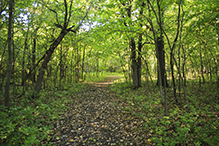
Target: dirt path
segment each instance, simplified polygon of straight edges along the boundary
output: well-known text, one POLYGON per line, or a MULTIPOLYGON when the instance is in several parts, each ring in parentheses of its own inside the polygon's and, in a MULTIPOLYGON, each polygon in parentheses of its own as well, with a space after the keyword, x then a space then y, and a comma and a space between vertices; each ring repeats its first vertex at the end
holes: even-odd
POLYGON ((112 84, 113 84, 114 81, 120 78, 120 76, 111 75, 103 81, 95 83, 94 82, 94 86, 99 87, 108 87, 112 84))
POLYGON ((97 83, 92 86, 86 91, 77 95, 78 96, 71 97, 71 101, 69 105, 72 109, 63 115, 63 120, 59 121, 54 127, 55 138, 50 141, 54 144, 61 145, 84 146, 93 146, 104 145, 102 146, 113 145, 117 146, 124 145, 146 145, 144 139, 141 139, 141 136, 145 137, 142 133, 138 132, 138 128, 144 127, 143 121, 139 119, 135 119, 132 113, 126 112, 122 109, 126 107, 126 103, 120 102, 118 97, 113 92, 109 90, 108 85, 112 84, 113 80, 118 79, 118 76, 110 76, 109 78, 102 82, 97 83))

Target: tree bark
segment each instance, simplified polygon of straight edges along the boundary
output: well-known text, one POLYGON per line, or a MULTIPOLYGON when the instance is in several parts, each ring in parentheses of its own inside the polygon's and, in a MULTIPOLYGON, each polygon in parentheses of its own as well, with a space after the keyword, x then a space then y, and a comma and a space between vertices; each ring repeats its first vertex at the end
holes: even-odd
POLYGON ((45 73, 45 71, 47 67, 48 62, 49 62, 52 55, 55 49, 60 43, 64 37, 68 32, 66 30, 62 30, 59 35, 57 39, 56 37, 56 39, 50 46, 49 50, 47 50, 46 54, 43 61, 42 66, 40 68, 39 73, 37 77, 37 80, 35 88, 35 92, 33 96, 33 98, 37 98, 39 97, 38 93, 40 92, 42 85, 43 77, 45 73))
MULTIPOLYGON (((203 80, 203 84, 205 84, 205 78, 204 79, 203 60, 202 60, 202 51, 200 47, 201 75, 203 80)), ((201 47, 201 46, 200 46, 201 47)))
POLYGON ((83 81, 84 79, 84 68, 85 64, 84 66, 85 62, 84 64, 85 60, 85 50, 86 46, 84 46, 83 52, 82 65, 82 77, 81 77, 83 81))
POLYGON ((175 101, 178 102, 176 96, 176 86, 174 74, 174 70, 173 65, 174 67, 173 60, 173 52, 171 51, 170 55, 170 59, 171 73, 172 77, 173 89, 175 101))
POLYGON ((11 72, 12 60, 12 30, 13 12, 12 14, 13 8, 13 0, 10 0, 9 5, 9 17, 8 32, 8 54, 9 52, 8 62, 7 75, 5 89, 5 100, 4 104, 8 109, 10 106, 10 95, 9 97, 10 93, 9 95, 10 87, 11 72))
POLYGON ((36 51, 36 37, 35 39, 36 35, 33 40, 33 44, 32 53, 32 67, 33 65, 32 71, 33 69, 32 82, 35 83, 36 81, 35 77, 36 75, 36 68, 35 64, 36 60, 36 53, 35 55, 36 51))
POLYGON ((183 59, 182 70, 184 82, 184 83, 186 87, 186 79, 185 70, 186 58, 187 60, 184 47, 182 44, 183 55, 183 59))
POLYGON ((138 88, 138 84, 139 86, 138 81, 138 67, 136 59, 136 47, 134 38, 131 38, 130 43, 131 52, 131 56, 132 66, 131 64, 132 70, 132 76, 133 84, 134 88, 138 88))
MULTIPOLYGON (((164 86, 164 82, 166 82, 166 87, 168 87, 166 72, 165 65, 165 59, 164 44, 163 37, 161 36, 162 37, 158 37, 156 43, 157 41, 158 50, 157 48, 158 52, 156 53, 160 54, 158 56, 159 63, 160 61, 160 66, 161 80, 162 86, 164 86)), ((159 74, 159 69, 158 72, 158 77, 157 86, 158 84, 160 79, 159 74)))
POLYGON ((26 38, 25 39, 25 43, 23 44, 25 44, 23 52, 23 56, 22 67, 22 79, 23 93, 24 97, 25 95, 25 83, 27 78, 26 77, 27 75, 25 67, 25 59, 26 51, 28 48, 27 44, 28 45, 27 41, 28 37, 29 30, 28 32, 27 30, 26 38))
POLYGON ((62 46, 61 44, 60 53, 60 63, 59 61, 60 72, 59 85, 59 90, 61 90, 61 86, 62 74, 63 70, 62 66, 63 68, 62 61, 62 46))

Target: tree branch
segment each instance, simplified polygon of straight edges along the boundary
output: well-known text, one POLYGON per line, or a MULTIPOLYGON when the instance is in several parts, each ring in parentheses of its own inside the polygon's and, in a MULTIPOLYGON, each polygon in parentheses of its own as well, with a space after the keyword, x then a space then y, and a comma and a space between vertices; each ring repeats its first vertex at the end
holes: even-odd
POLYGON ((68 12, 68 8, 66 0, 64 0, 65 9, 65 13, 64 24, 64 29, 66 29, 68 24, 67 22, 68 12))
POLYGON ((67 24, 69 24, 71 16, 72 4, 73 0, 71 0, 70 6, 69 15, 67 22, 67 24))
POLYGON ((85 18, 86 18, 91 7, 91 6, 90 4, 89 8, 88 8, 86 13, 82 20, 80 21, 77 27, 73 30, 71 29, 75 26, 72 26, 66 30, 69 32, 70 31, 76 33, 78 29, 79 29, 83 22, 85 18))
POLYGON ((52 12, 55 13, 56 17, 56 20, 59 26, 61 26, 58 19, 58 13, 54 10, 48 7, 43 0, 42 0, 42 4, 52 12))

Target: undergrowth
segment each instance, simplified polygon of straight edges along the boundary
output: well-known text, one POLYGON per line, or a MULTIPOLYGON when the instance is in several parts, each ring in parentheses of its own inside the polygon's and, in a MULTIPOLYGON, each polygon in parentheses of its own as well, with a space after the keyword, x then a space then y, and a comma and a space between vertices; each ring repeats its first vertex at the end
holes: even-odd
POLYGON ((95 82, 103 81, 104 79, 108 78, 108 75, 106 74, 102 74, 104 75, 95 76, 97 75, 88 75, 85 80, 84 82, 86 83, 95 82))
MULTIPOLYGON (((77 84, 73 84, 63 85, 66 90, 59 91, 53 90, 43 89, 38 99, 32 99, 28 96, 15 99, 12 100, 10 110, 6 109, 3 105, 0 105, 0 145, 4 146, 17 145, 22 145, 26 146, 35 145, 43 145, 43 141, 49 141, 52 137, 52 130, 53 122, 59 120, 63 112, 67 111, 69 107, 65 106, 69 101, 68 97, 76 94, 87 88, 86 84, 79 83, 77 84)), ((50 145, 49 143, 45 145, 50 145)))
MULTIPOLYGON (((205 84, 200 87, 200 86, 193 81, 188 81, 187 88, 188 97, 190 106, 189 105, 190 110, 189 113, 186 107, 186 102, 184 98, 184 94, 182 92, 180 103, 175 103, 174 97, 171 89, 167 89, 168 116, 164 116, 164 107, 160 102, 160 95, 157 87, 152 86, 149 91, 148 83, 144 83, 143 87, 133 90, 131 82, 121 83, 116 83, 111 86, 111 90, 117 93, 121 100, 122 101, 127 101, 130 105, 123 110, 125 110, 137 118, 141 117, 144 121, 145 127, 138 130, 149 133, 149 140, 157 145, 166 145, 170 146, 181 145, 211 145, 213 146, 219 144, 219 122, 218 118, 219 112, 219 96, 216 84, 205 84)), ((177 96, 178 100, 179 100, 179 95, 177 96)))
MULTIPOLYGON (((129 103, 130 104, 123 109, 134 117, 141 118, 144 122, 144 127, 139 127, 139 131, 149 134, 148 141, 149 146, 152 142, 158 145, 205 145, 217 145, 219 142, 219 136, 218 132, 219 128, 219 122, 218 118, 219 104, 218 92, 216 84, 202 84, 201 86, 196 82, 188 80, 186 89, 190 106, 190 112, 187 111, 186 104, 182 91, 180 103, 175 103, 171 88, 167 89, 168 107, 168 115, 164 116, 164 108, 160 102, 160 95, 157 88, 154 83, 151 84, 143 83, 143 87, 133 90, 131 82, 120 83, 116 83, 111 86, 111 90, 117 93, 121 100, 129 103), (148 85, 152 85, 149 89, 148 85)), ((70 101, 69 97, 78 94, 78 93, 87 89, 89 85, 82 83, 75 84, 62 84, 62 90, 57 90, 57 88, 49 89, 43 89, 38 99, 32 99, 28 91, 25 97, 12 99, 11 106, 9 110, 2 105, 3 101, 1 102, 0 109, 0 145, 4 146, 17 145, 22 145, 26 146, 35 145, 51 145, 51 143, 44 144, 44 142, 55 138, 52 129, 54 123, 62 117, 63 112, 68 111, 70 107, 66 106, 70 101)), ((109 74, 104 76, 87 78, 86 82, 96 82, 106 78, 109 74)))

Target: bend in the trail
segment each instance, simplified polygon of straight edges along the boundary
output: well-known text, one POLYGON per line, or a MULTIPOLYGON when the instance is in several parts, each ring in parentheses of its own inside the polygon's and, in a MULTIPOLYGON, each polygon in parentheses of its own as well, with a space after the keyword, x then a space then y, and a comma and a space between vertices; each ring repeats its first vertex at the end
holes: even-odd
POLYGON ((110 75, 109 74, 108 78, 107 78, 104 80, 93 84, 94 86, 99 87, 108 87, 114 83, 114 81, 120 78, 120 76, 110 75))

